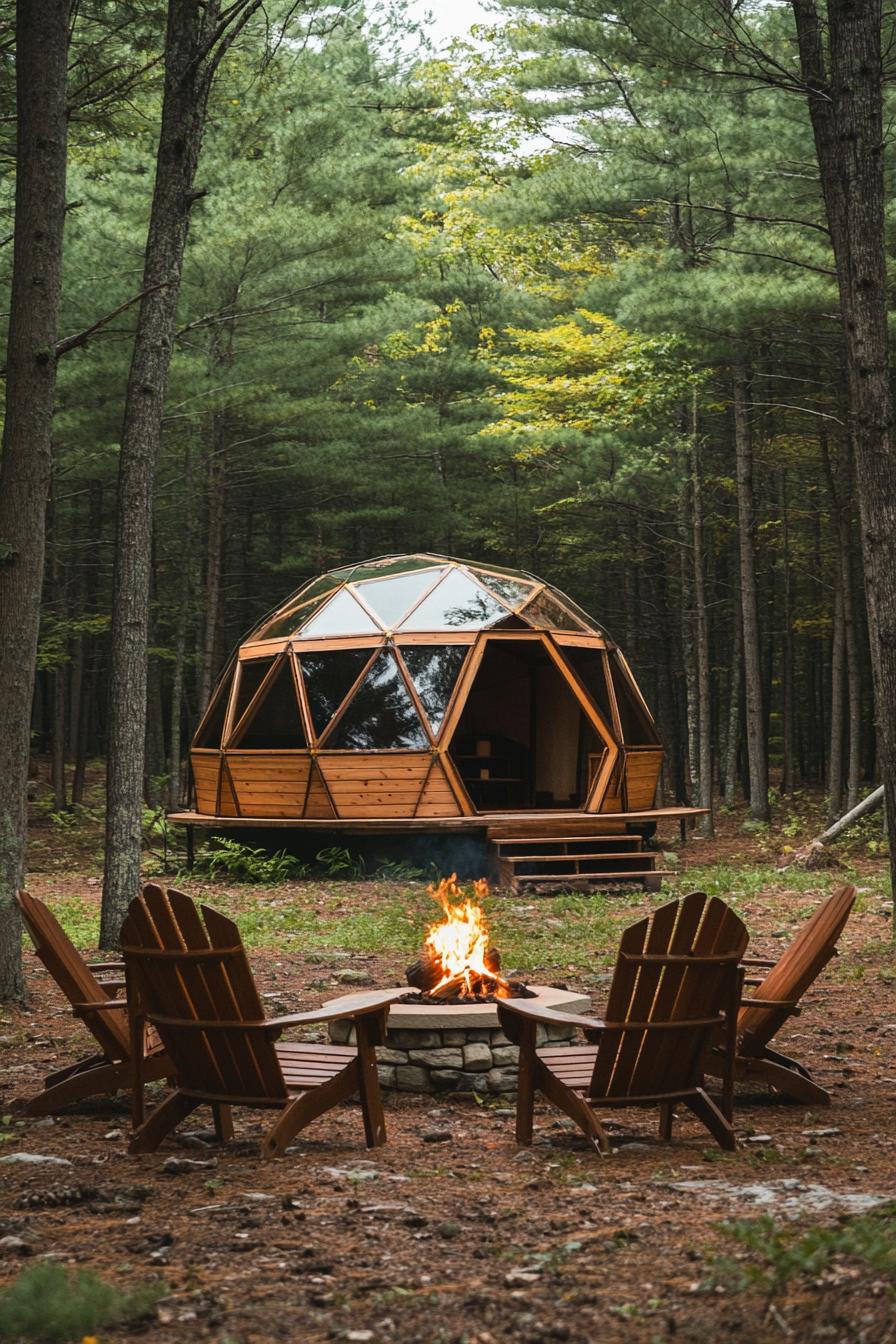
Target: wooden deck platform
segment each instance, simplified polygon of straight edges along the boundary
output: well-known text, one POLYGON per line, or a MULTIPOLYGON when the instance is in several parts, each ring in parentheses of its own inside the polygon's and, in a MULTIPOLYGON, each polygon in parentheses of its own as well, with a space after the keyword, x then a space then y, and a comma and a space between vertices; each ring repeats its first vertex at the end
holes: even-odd
POLYGON ((635 811, 590 814, 577 810, 483 812, 471 816, 392 818, 339 818, 315 819, 218 816, 190 811, 168 813, 167 820, 174 825, 215 829, 284 829, 337 832, 341 834, 401 834, 407 832, 438 832, 489 831, 504 827, 511 828, 515 834, 525 833, 534 834, 555 833, 580 827, 592 834, 604 828, 609 835, 629 826, 670 821, 686 827, 708 810, 684 805, 635 811))

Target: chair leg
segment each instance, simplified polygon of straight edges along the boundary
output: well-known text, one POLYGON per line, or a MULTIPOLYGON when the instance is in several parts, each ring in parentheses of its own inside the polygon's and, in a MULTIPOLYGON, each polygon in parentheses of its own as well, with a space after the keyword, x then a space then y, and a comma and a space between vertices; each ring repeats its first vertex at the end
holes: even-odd
POLYGON ((306 1093, 285 1105, 274 1124, 263 1138, 261 1144, 261 1158, 272 1159, 281 1156, 296 1134, 315 1117, 311 1114, 307 1105, 303 1105, 311 1094, 306 1093))
POLYGON ((518 1077, 515 1134, 516 1142, 521 1145, 528 1146, 532 1144, 537 1064, 535 1053, 535 1023, 524 1022, 520 1028, 518 1077))
POLYGON ((790 1100, 801 1104, 817 1106, 831 1105, 830 1094, 802 1072, 771 1058, 739 1059, 738 1077, 741 1081, 756 1080, 764 1083, 790 1100))
POLYGON ((670 1102, 662 1102, 659 1108, 659 1117, 658 1136, 661 1141, 666 1142, 670 1142, 672 1137, 672 1131, 674 1116, 674 1105, 670 1102))
POLYGON ((358 1022, 359 1052, 357 1062, 358 1085, 367 1147, 372 1148, 382 1146, 386 1143, 386 1130, 376 1058, 372 1044, 362 1039, 362 1023, 358 1022))
POLYGON ((212 1104, 214 1129, 217 1142, 223 1144, 231 1141, 234 1135, 231 1106, 216 1102, 212 1104))
POLYGON ((129 1144, 129 1153, 134 1154, 155 1151, 166 1136, 184 1119, 202 1104, 201 1099, 192 1097, 178 1091, 168 1097, 159 1104, 134 1134, 129 1144))
POLYGON ((737 1144, 733 1128, 722 1112, 702 1089, 698 1089, 690 1096, 683 1098, 684 1102, 705 1126, 723 1149, 730 1151, 736 1150, 737 1144))
POLYGON ((585 1099, 569 1089, 552 1074, 547 1066, 542 1064, 538 1070, 537 1085, 550 1101, 576 1122, 593 1148, 602 1156, 610 1153, 611 1146, 609 1137, 592 1108, 585 1099))
POLYGON ((67 1106, 94 1095, 113 1094, 130 1086, 131 1076, 130 1066, 126 1063, 107 1064, 70 1074, 44 1090, 25 1104, 24 1113, 33 1117, 49 1115, 67 1106))

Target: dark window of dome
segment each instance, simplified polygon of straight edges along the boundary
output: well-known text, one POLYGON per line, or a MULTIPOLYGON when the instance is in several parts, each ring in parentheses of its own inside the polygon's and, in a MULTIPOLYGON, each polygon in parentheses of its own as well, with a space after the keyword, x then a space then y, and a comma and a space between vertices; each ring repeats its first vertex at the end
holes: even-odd
POLYGON ((289 659, 285 656, 280 659, 277 667, 262 693, 262 699, 257 705, 250 719, 232 745, 245 749, 280 749, 301 748, 307 745, 301 723, 299 708, 289 659))
POLYGON ((609 698, 606 667, 606 656, 603 650, 564 646, 561 651, 563 657, 571 666, 596 707, 609 733, 614 736, 614 719, 609 698))
POLYGON ((378 657, 326 742, 327 747, 348 749, 375 750, 394 748, 425 748, 428 740, 394 655, 391 651, 384 651, 378 657))
POLYGON ((232 666, 223 675, 214 693, 205 717, 200 726, 194 742, 195 747, 216 748, 221 746, 222 739, 233 676, 232 666))
POLYGON ((360 582, 367 579, 378 579, 394 574, 404 574, 423 569, 430 569, 439 564, 439 557, 429 556, 405 556, 392 558, 386 557, 380 561, 374 561, 354 567, 351 573, 351 582, 360 582))
POLYGON ((409 645, 401 648, 401 653, 421 702, 426 712, 434 735, 440 731, 450 698, 468 650, 467 646, 447 645, 409 645))
POLYGON ((582 627, 581 622, 575 617, 555 598, 547 590, 543 590, 519 612, 523 619, 538 628, 580 631, 582 627))
POLYGON ((318 653, 303 653, 299 661, 308 699, 312 723, 316 734, 319 738, 371 657, 371 649, 350 649, 318 653))
POLYGON ((660 741, 657 730, 644 710, 627 673, 620 663, 618 653, 611 652, 607 655, 625 743, 632 745, 656 744, 660 741))
POLYGON ((274 662, 274 658, 266 658, 246 661, 240 664, 235 710, 232 723, 234 729, 238 727, 239 722, 272 666, 274 662))
POLYGON ((475 569, 471 571, 479 582, 500 598, 512 609, 517 608, 532 595, 535 585, 519 580, 475 569))

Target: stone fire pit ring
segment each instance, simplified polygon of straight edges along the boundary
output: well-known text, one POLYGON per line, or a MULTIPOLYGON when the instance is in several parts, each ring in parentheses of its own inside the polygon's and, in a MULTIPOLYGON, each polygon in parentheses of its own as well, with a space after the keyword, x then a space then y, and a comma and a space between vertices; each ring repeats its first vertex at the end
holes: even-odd
MULTIPOLYGON (((447 1004, 396 1004, 391 1005, 385 1046, 376 1048, 382 1088, 403 1093, 475 1092, 479 1095, 500 1095, 516 1092, 518 1072, 518 1050, 501 1031, 495 1003, 447 1004)), ((528 985, 535 998, 526 1002, 572 1014, 591 1013, 593 1005, 586 995, 548 986, 528 985)), ((576 1029, 568 1024, 537 1025, 537 1044, 571 1045, 576 1038, 576 1029)), ((350 1019, 336 1019, 329 1024, 329 1040, 337 1044, 354 1043, 355 1031, 350 1019)), ((331 1000, 325 1006, 329 1009, 351 1005, 358 995, 350 994, 331 1000)))

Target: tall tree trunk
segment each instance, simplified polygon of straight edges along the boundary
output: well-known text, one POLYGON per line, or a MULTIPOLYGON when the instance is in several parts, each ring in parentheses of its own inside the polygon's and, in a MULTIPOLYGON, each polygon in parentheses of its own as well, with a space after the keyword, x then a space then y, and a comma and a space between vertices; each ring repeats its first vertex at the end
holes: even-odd
POLYGON ((21 928, 13 894, 24 882, 30 730, 44 560, 46 502, 51 473, 51 445, 65 204, 67 141, 66 87, 70 13, 69 0, 18 0, 16 8, 16 176, 12 282, 8 331, 5 411, 0 462, 0 797, 0 1001, 18 1000, 24 992, 21 955, 21 928))
POLYGON ((780 680, 781 732, 783 765, 782 769, 781 792, 786 795, 793 793, 795 785, 795 713, 794 668, 793 591, 791 570, 787 472, 782 470, 779 477, 779 509, 781 521, 782 590, 781 597, 781 663, 780 680))
POLYGON ((842 810, 844 707, 845 648, 842 587, 836 575, 831 652, 830 703, 828 770, 828 781, 827 786, 828 800, 827 813, 829 822, 837 818, 842 810))
POLYGON ((147 652, 154 482, 190 214, 210 88, 217 64, 230 42, 260 4, 260 0, 235 0, 221 17, 221 0, 169 0, 161 129, 143 275, 144 296, 140 308, 127 387, 119 464, 116 543, 112 612, 105 872, 100 936, 102 947, 116 947, 123 917, 139 886, 147 679, 147 652))
POLYGON ((753 450, 747 406, 748 376, 746 366, 738 364, 734 369, 733 386, 734 429, 736 458, 741 604, 743 629, 746 712, 746 740, 749 776, 750 818, 765 823, 770 820, 768 793, 768 768, 762 693, 761 646, 755 562, 755 511, 753 489, 753 450))
POLYGON ((199 697, 199 712, 203 714, 210 698, 215 673, 219 670, 217 666, 217 656, 224 539, 226 480, 226 438, 220 416, 216 414, 207 477, 207 536, 204 604, 205 612, 200 670, 199 697))
POLYGON ((696 386, 693 390, 690 451, 691 503, 694 614, 694 637, 696 658, 698 753, 697 763, 698 805, 709 810, 700 820, 701 833, 708 838, 713 836, 712 799, 712 694, 705 575, 703 518, 697 391, 696 386))
POLYGON ((723 782, 723 795, 726 806, 731 807, 735 806, 737 795, 738 766, 741 737, 741 714, 743 687, 743 626, 740 599, 739 584, 735 592, 732 620, 733 628, 733 640, 730 659, 730 673, 728 703, 728 720, 726 738, 726 755, 723 782))
POLYGON ((680 627, 685 686, 686 744, 684 775, 687 795, 690 802, 692 787, 698 767, 699 751, 699 736, 697 710, 698 698, 698 678, 694 644, 693 611, 693 563, 690 558, 693 541, 690 524, 691 502, 690 482, 686 477, 682 485, 680 509, 681 551, 680 555, 681 593, 680 627))
POLYGON ((896 464, 888 334, 883 111, 882 8, 880 0, 827 0, 822 14, 817 0, 793 0, 801 70, 806 91, 837 274, 849 388, 852 439, 856 465, 880 769, 885 789, 888 823, 891 884, 896 891, 896 464))

